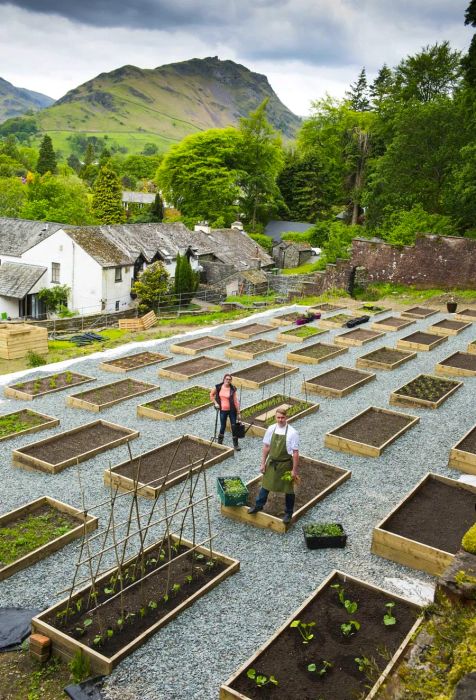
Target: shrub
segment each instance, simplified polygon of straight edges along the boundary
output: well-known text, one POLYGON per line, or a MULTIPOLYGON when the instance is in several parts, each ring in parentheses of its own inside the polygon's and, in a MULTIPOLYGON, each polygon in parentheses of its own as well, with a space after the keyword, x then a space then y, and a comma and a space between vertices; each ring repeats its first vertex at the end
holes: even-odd
POLYGON ((250 238, 263 248, 270 254, 271 254, 274 241, 273 239, 266 235, 257 233, 248 234, 250 238))
POLYGON ((29 350, 26 356, 26 360, 27 366, 32 368, 41 366, 47 363, 47 359, 42 356, 34 351, 29 350))
POLYGON ((476 554, 476 522, 465 534, 462 539, 462 545, 463 549, 472 554, 476 554))

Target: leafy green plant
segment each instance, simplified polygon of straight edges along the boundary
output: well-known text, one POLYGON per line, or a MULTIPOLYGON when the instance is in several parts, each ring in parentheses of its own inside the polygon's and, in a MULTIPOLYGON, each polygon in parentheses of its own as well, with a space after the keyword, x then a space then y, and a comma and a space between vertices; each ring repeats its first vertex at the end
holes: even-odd
POLYGON ((397 621, 394 615, 393 610, 396 604, 392 601, 385 604, 386 611, 383 618, 383 622, 385 626, 390 626, 395 625, 397 621))
POLYGON ((89 658, 83 654, 82 650, 77 650, 68 666, 71 673, 71 679, 77 684, 81 682, 87 678, 90 674, 90 665, 89 658))
POLYGON ((226 494, 232 497, 239 497, 247 495, 247 489, 240 478, 227 478, 223 480, 223 484, 224 490, 226 494))
POLYGON ((309 524, 304 526, 304 532, 306 536, 311 537, 315 537, 328 536, 332 537, 337 536, 343 536, 343 530, 341 526, 337 524, 329 523, 315 523, 313 524, 309 524))
POLYGON ((52 390, 53 389, 57 388, 57 383, 56 381, 57 375, 53 375, 49 380, 49 386, 52 390))
POLYGON ((305 623, 300 620, 296 619, 291 622, 290 627, 291 628, 297 629, 301 636, 303 644, 307 644, 314 638, 314 634, 309 631, 316 625, 316 621, 312 621, 308 623, 305 623))
POLYGON ((26 355, 26 362, 27 366, 32 368, 41 366, 47 363, 46 358, 32 350, 29 350, 26 355))
POLYGON ((337 591, 339 601, 345 609, 348 614, 353 614, 357 611, 358 607, 358 603, 350 600, 345 597, 345 589, 339 584, 334 584, 330 586, 337 591))
POLYGON ((371 662, 367 657, 363 656, 364 657, 357 657, 354 659, 357 665, 360 672, 367 672, 371 667, 371 662))
POLYGON ((356 620, 349 620, 349 621, 340 625, 341 632, 345 637, 349 637, 354 635, 360 628, 360 623, 356 620))
POLYGON ((64 375, 65 382, 68 384, 71 384, 73 380, 73 373, 70 371, 66 371, 64 375))
POLYGON ((249 668, 246 675, 249 679, 254 681, 257 687, 262 688, 268 685, 278 686, 278 682, 274 675, 267 676, 263 674, 258 673, 254 668, 249 668))
POLYGON ((333 666, 331 662, 324 660, 319 664, 311 663, 307 666, 307 670, 312 673, 314 673, 321 677, 325 675, 333 666))
POLYGON ((291 483, 293 480, 292 472, 291 470, 287 470, 281 477, 282 481, 289 483, 291 483))

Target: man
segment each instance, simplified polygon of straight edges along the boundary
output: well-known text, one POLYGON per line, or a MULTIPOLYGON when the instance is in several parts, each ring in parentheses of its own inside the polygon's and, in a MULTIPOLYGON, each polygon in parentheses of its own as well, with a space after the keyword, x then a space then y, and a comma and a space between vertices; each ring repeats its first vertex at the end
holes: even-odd
POLYGON ((287 423, 287 413, 285 409, 279 407, 276 411, 276 425, 268 427, 263 440, 263 446, 260 470, 263 475, 262 484, 254 506, 248 509, 248 514, 254 514, 262 510, 267 500, 270 491, 285 493, 285 514, 283 518, 283 523, 287 524, 291 522, 295 503, 294 482, 298 477, 299 451, 299 437, 297 431, 287 423), (291 472, 291 479, 282 478, 287 472, 291 472))

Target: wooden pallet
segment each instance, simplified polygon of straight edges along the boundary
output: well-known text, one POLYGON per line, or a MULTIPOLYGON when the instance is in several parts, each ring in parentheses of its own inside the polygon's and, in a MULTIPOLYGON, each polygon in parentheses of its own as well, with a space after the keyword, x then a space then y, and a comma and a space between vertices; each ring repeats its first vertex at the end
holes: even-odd
POLYGON ((143 331, 148 329, 155 325, 157 321, 157 317, 154 311, 151 311, 141 317, 138 317, 130 319, 119 319, 119 329, 124 330, 130 331, 137 332, 143 331))

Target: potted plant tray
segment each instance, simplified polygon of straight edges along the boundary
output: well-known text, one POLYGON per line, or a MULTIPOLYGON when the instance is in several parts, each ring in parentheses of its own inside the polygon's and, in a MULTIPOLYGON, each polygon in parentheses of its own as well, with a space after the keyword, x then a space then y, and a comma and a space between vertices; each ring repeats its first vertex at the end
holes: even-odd
POLYGON ((240 327, 235 329, 230 330, 225 333, 225 337, 230 338, 238 338, 247 339, 257 335, 275 330, 274 326, 256 323, 252 323, 240 327))
POLYGON ((379 457, 384 449, 419 422, 419 417, 371 406, 331 431, 325 434, 324 443, 326 447, 337 450, 367 457, 379 457))
POLYGON ((171 352, 188 355, 196 355, 204 351, 213 349, 225 345, 229 345, 231 341, 215 336, 201 336, 193 339, 173 344, 169 348, 171 352))
POLYGON ((165 361, 171 357, 158 353, 145 351, 106 361, 99 364, 99 368, 105 371, 120 373, 125 373, 165 361))
POLYGON ((393 391, 390 396, 390 404, 395 405, 414 406, 435 409, 439 408, 449 397, 464 384, 457 381, 445 379, 429 375, 421 374, 400 388, 393 391))
POLYGON ((442 343, 447 341, 448 337, 420 331, 417 331, 398 340, 396 345, 397 349, 408 349, 420 351, 430 351, 442 343))
POLYGON ((231 362, 218 359, 204 355, 192 359, 170 365, 166 368, 159 369, 159 375, 169 378, 181 380, 187 380, 231 365, 231 362))
POLYGON ((385 332, 378 332, 371 330, 363 329, 359 329, 351 330, 341 335, 335 336, 334 341, 335 345, 352 346, 361 346, 384 336, 385 332))
POLYGON ((370 303, 366 303, 352 310, 357 316, 364 315, 369 315, 373 316, 378 315, 392 311, 392 309, 387 307, 383 307, 370 303))
POLYGON ((88 410, 94 412, 99 412, 117 404, 121 402, 153 391, 157 391, 160 387, 149 383, 127 378, 75 394, 70 395, 66 397, 66 405, 70 407, 88 410))
POLYGON ((282 394, 276 394, 244 408, 241 412, 241 418, 246 427, 246 435, 262 437, 269 426, 275 424, 275 413, 278 408, 284 408, 287 410, 288 422, 292 423, 305 416, 315 412, 319 409, 319 404, 314 403, 282 394))
POLYGON ((225 355, 227 358, 238 359, 252 359, 265 353, 281 349, 281 348, 286 346, 282 343, 265 339, 256 339, 230 347, 225 350, 225 355))
POLYGON ((476 354, 476 341, 472 341, 472 342, 468 344, 467 351, 468 353, 472 354, 476 354))
POLYGON ((476 475, 476 425, 471 428, 455 446, 451 449, 450 453, 448 466, 462 471, 469 474, 476 475))
POLYGON ((246 485, 239 476, 234 476, 230 477, 217 477, 217 490, 221 503, 225 506, 231 507, 238 506, 242 506, 248 504, 248 489, 246 485))
MULTIPOLYGON (((290 524, 286 524, 281 521, 284 515, 284 493, 270 493, 265 509, 255 514, 248 514, 248 507, 231 507, 221 506, 221 513, 230 519, 260 528, 269 529, 278 533, 283 534, 308 511, 351 477, 351 471, 308 457, 301 455, 299 463, 300 482, 295 488, 296 499, 295 504, 295 510, 290 524)), ((261 484, 262 476, 258 475, 247 483, 249 505, 254 503, 261 484)))
POLYGON ((455 553, 460 549, 462 537, 474 522, 474 506, 476 494, 476 486, 468 484, 434 474, 428 473, 397 505, 374 529, 371 549, 373 553, 401 564, 439 577, 453 561, 455 553))
POLYGON ((355 698, 374 700, 416 633, 421 622, 421 608, 413 602, 335 569, 270 638, 220 688, 220 700, 258 700, 263 697, 274 697, 289 700, 317 699, 340 700, 355 698), (341 627, 348 624, 350 617, 359 623, 358 631, 345 637, 341 627), (259 687, 255 679, 257 674, 264 675, 267 680, 272 676, 277 683, 259 687), (343 599, 350 605, 355 604, 357 611, 350 616, 339 600, 341 590, 343 599), (375 677, 369 684, 367 667, 371 658, 375 677), (384 619, 387 614, 394 624, 385 624, 384 619), (302 643, 307 635, 309 641, 302 643))
POLYGON ((361 368, 369 368, 390 371, 397 368, 401 365, 417 357, 417 353, 409 351, 382 346, 356 359, 356 367, 361 368))
POLYGON ((28 409, 22 409, 11 413, 0 416, 0 442, 12 438, 21 436, 57 426, 60 422, 59 419, 28 409))
MULTIPOLYGON (((114 634, 102 641, 100 646, 93 643, 95 635, 102 635, 96 616, 92 613, 93 623, 86 628, 83 622, 90 617, 88 606, 84 604, 91 589, 89 584, 74 594, 71 605, 74 611, 66 620, 67 598, 32 619, 32 632, 45 635, 52 640, 52 653, 69 662, 79 651, 88 659, 91 671, 95 674, 107 675, 126 657, 198 599, 214 588, 231 575, 239 570, 239 561, 218 552, 172 535, 171 543, 178 547, 179 553, 169 562, 162 565, 159 556, 167 546, 159 541, 144 549, 144 560, 151 562, 157 558, 157 564, 151 563, 143 582, 139 574, 135 584, 122 594, 123 608, 119 595, 107 596, 103 591, 118 575, 118 568, 112 568, 97 579, 97 589, 101 591, 98 601, 105 604, 100 608, 102 618, 114 634), (170 594, 166 603, 162 597, 167 588, 167 569, 172 572, 171 581, 181 584, 178 593, 170 594), (137 593, 141 589, 140 600, 152 601, 157 604, 154 609, 148 604, 144 615, 140 614, 137 593), (135 612, 131 622, 124 621, 120 628, 118 623, 124 610, 135 612), (187 577, 191 572, 192 556, 201 557, 194 565, 195 580, 188 584, 187 577), (201 564, 202 560, 213 562, 212 568, 201 564), (80 599, 83 603, 78 613, 76 603, 80 599), (77 630, 82 628, 87 631, 81 635, 77 630)), ((123 570, 133 567, 138 557, 134 556, 124 563, 123 570)))
POLYGON ((289 375, 299 371, 299 368, 288 365, 278 362, 268 360, 246 368, 233 373, 233 384, 239 387, 252 388, 259 388, 275 381, 282 380, 289 375))
POLYGON ((391 316, 374 322, 371 326, 372 330, 383 331, 398 331, 403 329, 415 323, 415 320, 405 319, 391 316))
POLYGON ((24 400, 32 400, 38 397, 73 387, 85 383, 95 381, 96 378, 67 371, 63 371, 56 374, 40 377, 11 385, 4 388, 5 397, 24 400))
POLYGON ((104 471, 104 482, 106 486, 112 485, 122 491, 133 491, 136 485, 138 495, 155 499, 164 491, 186 479, 189 475, 205 469, 230 457, 234 456, 234 448, 219 444, 191 435, 182 436, 163 444, 156 448, 140 454, 133 458, 116 465, 104 471))
POLYGON ((466 308, 456 314, 455 317, 456 320, 465 321, 469 321, 476 322, 476 309, 474 309, 466 308))
POLYGON ((438 313, 438 309, 432 309, 428 307, 421 307, 417 306, 406 310, 401 313, 401 316, 405 318, 411 318, 421 320, 438 313))
POLYGON ((336 397, 340 398, 349 394, 376 378, 376 374, 360 370, 349 368, 343 366, 339 366, 303 382, 302 387, 302 391, 314 393, 328 397, 336 397))
POLYGON ((476 376, 476 357, 473 353, 457 352, 442 360, 436 364, 435 369, 436 373, 453 376, 476 376))
POLYGON ((293 328, 289 330, 282 332, 277 335, 277 340, 287 343, 302 343, 309 339, 327 332, 326 330, 312 326, 306 325, 297 328, 293 328))
POLYGON ((345 326, 353 317, 348 314, 341 313, 335 315, 319 321, 319 327, 326 329, 330 329, 341 328, 345 326))
POLYGON ((346 546, 347 536, 341 524, 335 523, 310 523, 303 526, 303 533, 307 548, 313 550, 327 548, 343 548, 346 546))
POLYGON ((156 420, 178 420, 187 416, 205 409, 211 407, 210 390, 204 387, 196 385, 183 390, 167 395, 137 406, 137 416, 149 418, 156 420))
POLYGON ((73 540, 81 537, 85 534, 97 529, 98 519, 90 515, 86 515, 81 511, 46 495, 27 504, 0 516, 0 581, 4 580, 17 572, 30 566, 58 550, 73 540))
POLYGON ((294 312, 290 312, 276 316, 267 320, 267 324, 271 325, 275 327, 293 325, 295 324, 297 319, 301 316, 301 312, 295 311, 294 312))
POLYGON ((433 333, 444 336, 455 336, 457 335, 466 329, 472 327, 472 323, 467 321, 461 321, 449 319, 443 319, 437 323, 428 327, 428 332, 433 333))
POLYGON ((348 352, 348 348, 344 347, 338 347, 332 344, 320 343, 316 343, 288 353, 286 358, 288 362, 295 362, 307 364, 318 364, 327 360, 332 359, 343 353, 348 352))
POLYGON ((321 312, 316 312, 309 310, 308 312, 299 315, 295 322, 296 326, 301 326, 321 318, 321 312))
POLYGON ((127 442, 138 437, 139 432, 126 427, 102 420, 92 422, 27 445, 12 451, 13 465, 53 474, 57 473, 72 465, 85 461, 102 452, 127 442))

